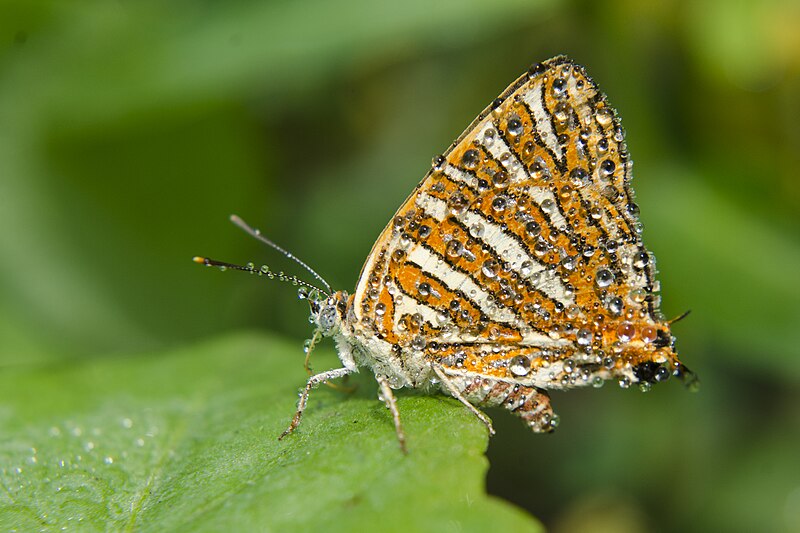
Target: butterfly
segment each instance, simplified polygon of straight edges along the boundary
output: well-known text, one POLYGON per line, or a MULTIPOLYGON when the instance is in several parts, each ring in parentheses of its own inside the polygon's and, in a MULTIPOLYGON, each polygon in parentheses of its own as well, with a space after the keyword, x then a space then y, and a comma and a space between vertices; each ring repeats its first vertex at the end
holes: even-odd
MULTIPOLYGON (((322 337, 333 338, 342 367, 311 375, 300 395, 297 411, 281 439, 297 429, 313 387, 367 368, 375 374, 381 397, 390 411, 401 448, 406 451, 406 437, 393 391, 404 387, 438 391, 457 399, 494 434, 491 421, 478 407, 502 406, 521 418, 535 432, 549 433, 559 424, 546 391, 599 385, 616 379, 623 388, 638 384, 643 390, 674 375, 692 383, 697 379, 678 359, 670 323, 662 314, 654 257, 643 245, 637 207, 630 184, 632 166, 620 121, 584 68, 561 55, 534 65, 485 108, 444 154, 435 157, 431 168, 379 236, 367 258, 354 292, 335 291, 310 267, 234 216, 233 222, 304 267, 325 287, 320 288, 281 273, 278 278, 303 285, 316 329, 310 348, 322 337)), ((197 256, 197 263, 255 271, 252 265, 242 267, 197 256)))

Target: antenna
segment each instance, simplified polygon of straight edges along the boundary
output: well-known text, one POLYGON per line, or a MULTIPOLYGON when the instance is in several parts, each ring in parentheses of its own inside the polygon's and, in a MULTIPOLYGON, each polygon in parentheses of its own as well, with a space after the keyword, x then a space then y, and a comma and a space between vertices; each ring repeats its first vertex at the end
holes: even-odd
POLYGON ((192 261, 207 266, 214 266, 218 267, 222 270, 229 269, 244 271, 259 275, 265 275, 272 279, 277 279, 283 282, 289 282, 295 285, 299 285, 323 294, 327 297, 330 293, 300 279, 293 275, 288 275, 282 272, 274 273, 266 264, 257 269, 254 264, 240 265, 216 260, 204 257, 196 256, 192 261))
MULTIPOLYGON (((253 237, 276 250, 289 259, 294 261, 309 272, 316 279, 324 285, 327 291, 319 291, 329 295, 333 292, 328 282, 309 266, 304 262, 283 248, 261 234, 260 230, 251 227, 239 217, 235 214, 230 216, 230 220, 241 229, 253 237)), ((290 277, 297 279, 292 276, 290 277)))

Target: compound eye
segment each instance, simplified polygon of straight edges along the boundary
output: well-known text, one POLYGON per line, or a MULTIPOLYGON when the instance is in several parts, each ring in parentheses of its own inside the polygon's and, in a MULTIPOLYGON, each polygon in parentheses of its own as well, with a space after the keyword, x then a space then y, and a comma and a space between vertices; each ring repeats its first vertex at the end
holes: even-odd
POLYGON ((335 326, 336 322, 337 315, 335 307, 326 307, 319 313, 319 323, 320 327, 324 330, 329 330, 335 326))

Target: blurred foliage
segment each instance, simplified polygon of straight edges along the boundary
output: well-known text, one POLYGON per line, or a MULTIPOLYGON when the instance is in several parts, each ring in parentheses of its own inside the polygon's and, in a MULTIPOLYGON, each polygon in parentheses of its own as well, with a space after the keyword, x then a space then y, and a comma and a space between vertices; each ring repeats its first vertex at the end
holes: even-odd
MULTIPOLYGON (((0 528, 4 531, 76 530, 119 531, 354 531, 363 523, 385 523, 381 531, 482 531, 493 529, 538 532, 542 527, 515 506, 485 495, 487 430, 454 399, 407 396, 398 400, 410 435, 408 456, 401 454, 389 411, 363 388, 342 402, 342 394, 324 388, 317 392, 299 430, 281 442, 276 437, 285 429, 295 401, 295 383, 303 382, 304 370, 291 359, 292 344, 269 337, 239 334, 198 346, 135 357, 101 358, 58 368, 16 370, 0 377, 0 387, 13 398, 14 414, 4 421, 0 459, 4 467, 0 497, 0 528), (55 406, 46 389, 57 386, 60 400, 55 406), (420 498, 420 493, 437 494, 438 498, 420 498), (438 430, 447 423, 450 431, 438 430)), ((327 349, 320 361, 334 365, 335 354, 327 349)))
MULTIPOLYGON (((301 367, 300 339, 308 333, 307 312, 290 287, 202 269, 188 261, 195 254, 294 269, 225 222, 235 211, 310 263, 337 287, 352 288, 373 240, 428 167, 431 156, 444 150, 474 116, 530 63, 563 52, 585 65, 622 116, 636 171, 635 183, 648 246, 658 257, 667 316, 692 308, 691 316, 675 326, 682 358, 699 373, 704 387, 693 396, 671 383, 645 395, 629 391, 575 391, 553 397, 564 424, 552 438, 532 436, 514 420, 494 412, 500 434, 490 442, 489 490, 530 510, 554 530, 800 531, 800 350, 796 341, 800 315, 800 5, 793 1, 568 2, 515 0, 379 3, 365 0, 274 2, 132 1, 0 1, 0 372, 81 366, 85 359, 146 353, 246 327, 269 329, 299 340, 295 364, 301 367)), ((0 418, 14 413, 12 392, 0 391, 0 418)), ((57 404, 60 384, 53 379, 48 393, 57 404)), ((189 376, 175 374, 172 379, 183 388, 189 376)))

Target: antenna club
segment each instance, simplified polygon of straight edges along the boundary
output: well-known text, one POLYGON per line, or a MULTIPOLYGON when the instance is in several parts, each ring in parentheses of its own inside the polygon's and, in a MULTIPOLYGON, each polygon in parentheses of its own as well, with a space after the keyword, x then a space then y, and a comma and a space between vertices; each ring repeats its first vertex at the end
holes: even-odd
POLYGON ((199 264, 207 265, 209 260, 207 258, 199 256, 192 257, 192 261, 199 264))

